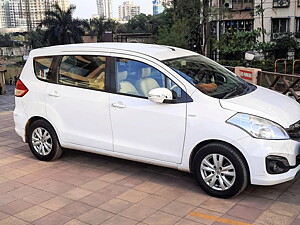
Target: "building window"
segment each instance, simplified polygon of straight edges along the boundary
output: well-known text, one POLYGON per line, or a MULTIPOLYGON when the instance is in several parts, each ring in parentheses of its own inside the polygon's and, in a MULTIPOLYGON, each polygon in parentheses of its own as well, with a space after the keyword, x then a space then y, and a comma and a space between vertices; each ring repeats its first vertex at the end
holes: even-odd
POLYGON ((222 34, 227 33, 231 33, 237 31, 249 31, 253 30, 253 20, 225 20, 227 21, 222 21, 220 24, 220 33, 222 34))
POLYGON ((296 17, 296 23, 295 36, 296 38, 300 38, 300 17, 296 17))
MULTIPOLYGON (((273 0, 273 7, 276 8, 289 7, 290 2, 288 1, 290 0, 273 0)), ((299 3, 299 0, 298 1, 299 3)))
POLYGON ((298 7, 300 7, 300 0, 298 0, 298 7))
POLYGON ((290 30, 289 25, 290 21, 289 18, 275 18, 277 19, 272 19, 272 38, 277 38, 279 34, 290 32, 288 31, 290 30))

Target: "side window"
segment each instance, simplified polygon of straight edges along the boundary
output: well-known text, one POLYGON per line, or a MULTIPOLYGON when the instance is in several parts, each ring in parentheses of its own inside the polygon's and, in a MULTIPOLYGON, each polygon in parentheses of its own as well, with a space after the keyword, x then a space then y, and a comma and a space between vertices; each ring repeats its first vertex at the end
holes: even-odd
POLYGON ((53 57, 37 57, 33 59, 34 63, 34 71, 37 78, 45 81, 49 81, 50 80, 51 72, 50 68, 53 60, 53 57))
POLYGON ((134 95, 143 97, 147 97, 150 90, 155 88, 164 87, 169 89, 175 92, 175 97, 181 97, 181 89, 171 80, 159 71, 151 66, 144 63, 132 60, 127 59, 117 58, 116 61, 116 85, 117 85, 116 89, 118 93, 122 93, 134 95))
POLYGON ((63 57, 58 70, 59 76, 59 83, 74 86, 85 88, 101 90, 105 90, 105 75, 106 57, 98 56, 77 56, 71 55, 73 56, 65 56, 63 57))

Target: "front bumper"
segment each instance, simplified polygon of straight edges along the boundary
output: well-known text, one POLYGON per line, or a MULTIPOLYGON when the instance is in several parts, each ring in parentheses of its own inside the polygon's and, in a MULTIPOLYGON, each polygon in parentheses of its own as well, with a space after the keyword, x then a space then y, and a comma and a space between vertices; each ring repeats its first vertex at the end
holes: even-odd
POLYGON ((249 167, 250 173, 250 180, 251 184, 264 185, 272 185, 282 183, 294 179, 294 178, 300 170, 300 166, 298 163, 300 152, 300 142, 292 140, 267 140, 252 138, 251 136, 235 141, 232 144, 238 148, 242 153, 245 157, 249 167), (272 174, 268 173, 267 169, 266 158, 269 156, 277 156, 286 158, 290 167, 288 171, 283 173, 277 174, 272 174))

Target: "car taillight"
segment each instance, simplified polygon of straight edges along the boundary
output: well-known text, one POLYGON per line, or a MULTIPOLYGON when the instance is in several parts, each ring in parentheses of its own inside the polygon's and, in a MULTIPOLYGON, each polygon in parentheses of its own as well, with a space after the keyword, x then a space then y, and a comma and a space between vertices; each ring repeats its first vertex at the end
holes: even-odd
POLYGON ((15 91, 15 96, 18 97, 22 97, 29 91, 25 85, 24 85, 20 79, 19 79, 16 84, 15 91))

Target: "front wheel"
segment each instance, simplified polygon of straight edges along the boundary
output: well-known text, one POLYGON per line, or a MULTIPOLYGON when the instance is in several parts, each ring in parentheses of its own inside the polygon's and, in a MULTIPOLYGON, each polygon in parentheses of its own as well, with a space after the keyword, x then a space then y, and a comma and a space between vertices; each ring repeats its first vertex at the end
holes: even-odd
POLYGON ((205 192, 213 196, 221 198, 227 198, 232 197, 239 194, 246 188, 248 181, 248 175, 247 166, 245 162, 242 157, 238 154, 236 150, 230 146, 222 143, 210 143, 199 150, 195 156, 193 163, 193 171, 200 186, 205 192))
POLYGON ((45 121, 41 120, 36 120, 38 121, 33 122, 28 129, 27 133, 28 139, 28 143, 32 153, 40 160, 45 161, 49 161, 54 160, 58 158, 62 155, 62 150, 57 137, 56 133, 51 125, 45 121))

